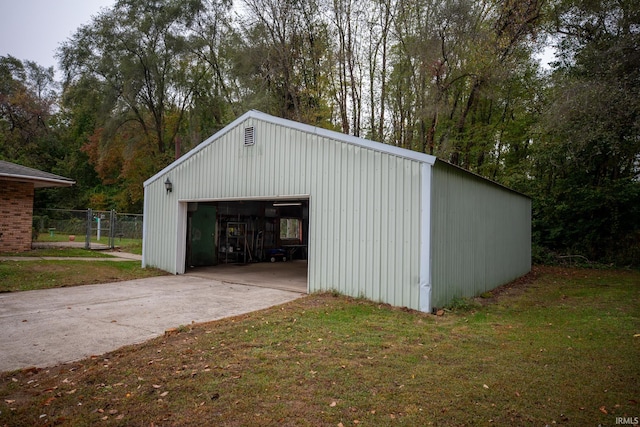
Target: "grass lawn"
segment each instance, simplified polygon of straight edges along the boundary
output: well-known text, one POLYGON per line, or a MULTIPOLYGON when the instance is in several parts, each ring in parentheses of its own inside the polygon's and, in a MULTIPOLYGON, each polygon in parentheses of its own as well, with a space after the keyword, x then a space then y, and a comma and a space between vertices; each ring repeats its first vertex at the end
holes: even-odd
MULTIPOLYGON (((116 247, 125 252, 141 255, 142 251, 142 240, 140 239, 122 238, 116 237, 114 243, 116 247)), ((37 242, 69 242, 69 234, 55 234, 52 236, 48 233, 40 233, 37 238, 37 242)), ((102 236, 99 242, 95 235, 91 239, 91 243, 98 243, 108 245, 109 241, 108 236, 102 236)), ((80 242, 85 242, 85 235, 75 235, 75 241, 80 242)))
POLYGON ((4 252, 0 254, 0 257, 52 257, 93 258, 113 258, 113 255, 111 255, 107 252, 92 250, 87 250, 80 248, 73 248, 53 247, 51 248, 39 248, 24 252, 8 253, 4 252))
POLYGON ((590 425, 616 425, 616 417, 640 417, 640 272, 544 268, 490 296, 438 317, 368 301, 326 294, 312 295, 278 307, 211 323, 184 326, 160 338, 81 361, 42 370, 30 369, 0 375, 0 425, 132 426, 207 425, 238 426, 329 426, 590 425))
POLYGON ((142 254, 142 240, 140 239, 119 238, 115 238, 115 246, 119 249, 124 252, 132 253, 140 255, 142 254))
MULTIPOLYGON (((49 260, 37 261, 0 261, 0 292, 10 292, 94 284, 130 280, 167 274, 160 270, 150 268, 142 269, 140 261, 95 261, 63 260, 59 261, 49 260)), ((56 256, 65 256, 74 250, 66 249, 56 256)), ((92 251, 80 250, 91 255, 92 251)))

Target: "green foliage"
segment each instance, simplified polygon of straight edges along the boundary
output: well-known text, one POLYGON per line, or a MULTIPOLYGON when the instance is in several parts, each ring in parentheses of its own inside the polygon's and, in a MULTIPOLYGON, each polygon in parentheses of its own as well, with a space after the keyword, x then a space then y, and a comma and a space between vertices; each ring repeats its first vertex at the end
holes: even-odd
MULTIPOLYGON (((60 51, 60 58, 67 76, 65 106, 82 123, 88 119, 94 123, 85 135, 81 147, 96 170, 103 184, 115 185, 121 190, 109 201, 110 207, 129 210, 141 210, 143 181, 173 160, 178 141, 184 138, 188 149, 196 145, 189 142, 188 110, 210 96, 204 89, 212 74, 211 69, 194 54, 194 50, 202 47, 188 38, 194 34, 190 29, 206 3, 199 1, 156 0, 151 2, 122 1, 94 18, 92 23, 79 28, 75 35, 63 45, 60 51), (80 96, 88 92, 88 97, 80 96)), ((211 127, 208 118, 199 125, 211 127)), ((229 7, 227 2, 220 2, 219 8, 229 7)))
POLYGON ((542 246, 536 242, 540 239, 534 239, 532 246, 532 264, 537 265, 555 265, 557 261, 556 255, 549 249, 545 246, 542 246))
POLYGON ((30 61, 23 62, 11 56, 1 56, 0 61, 0 142, 0 159, 17 162, 23 165, 36 168, 49 169, 55 164, 55 160, 61 153, 55 143, 56 137, 55 123, 52 118, 53 106, 56 100, 56 95, 54 90, 53 67, 46 69, 30 61))
POLYGON ((560 59, 552 76, 548 107, 540 122, 541 133, 540 140, 533 148, 532 156, 534 160, 531 171, 535 180, 528 188, 534 198, 534 239, 537 244, 562 254, 583 255, 589 260, 624 265, 638 265, 640 258, 640 172, 640 58, 637 48, 640 36, 633 28, 640 14, 640 6, 635 2, 613 2, 591 0, 578 2, 557 2, 554 10, 557 27, 562 35, 559 45, 560 59))
POLYGON ((240 101, 275 115, 328 128, 331 112, 328 106, 329 94, 328 90, 329 74, 328 62, 329 48, 329 36, 326 23, 322 18, 319 1, 311 0, 296 2, 273 0, 246 0, 245 4, 248 11, 251 24, 243 29, 243 39, 237 46, 238 51, 234 55, 236 72, 248 91, 249 98, 240 101))
POLYGON ((454 297, 450 303, 448 304, 446 308, 451 311, 458 312, 464 312, 471 311, 478 308, 479 304, 474 301, 473 299, 464 297, 454 297))
POLYGON ((121 0, 92 19, 63 44, 58 54, 65 77, 62 93, 56 94, 52 70, 8 56, 0 58, 0 158, 73 178, 75 187, 37 191, 35 207, 96 208, 141 212, 144 180, 253 107, 268 113, 431 154, 532 196, 533 202, 533 231, 535 260, 548 260, 550 255, 582 255, 593 261, 637 265, 640 259, 640 194, 640 65, 638 25, 640 6, 631 0, 472 1, 308 0, 246 0, 235 10, 230 0, 121 0), (556 41, 557 61, 549 71, 541 70, 534 56, 547 39, 556 41))
POLYGON ((602 186, 557 185, 548 196, 537 197, 534 207, 534 239, 540 245, 560 253, 582 255, 593 261, 616 263, 622 265, 637 265, 640 254, 640 248, 638 241, 640 230, 634 218, 640 217, 640 184, 636 182, 618 182, 605 182, 602 186))

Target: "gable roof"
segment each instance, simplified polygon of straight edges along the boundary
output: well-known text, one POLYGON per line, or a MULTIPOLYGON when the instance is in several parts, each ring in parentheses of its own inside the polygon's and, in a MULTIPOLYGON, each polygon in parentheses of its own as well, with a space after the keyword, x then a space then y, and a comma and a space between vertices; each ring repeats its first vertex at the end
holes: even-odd
POLYGON ((391 154, 396 156, 430 164, 433 165, 436 160, 435 156, 430 155, 350 135, 290 120, 277 117, 255 110, 250 110, 210 137, 198 145, 193 149, 178 159, 144 182, 145 187, 205 148, 243 122, 249 119, 254 119, 273 124, 335 140, 375 151, 391 154))
POLYGON ((522 196, 529 198, 529 196, 497 182, 428 154, 350 135, 290 120, 277 117, 255 110, 250 110, 202 142, 193 149, 167 166, 143 183, 143 188, 147 186, 202 150, 248 119, 255 119, 265 122, 312 134, 368 149, 397 156, 403 158, 425 163, 433 166, 437 162, 459 170, 468 175, 522 196))
POLYGON ((28 167, 5 161, 0 160, 0 180, 30 182, 34 184, 34 188, 57 187, 66 187, 71 186, 76 183, 71 179, 50 173, 28 167))

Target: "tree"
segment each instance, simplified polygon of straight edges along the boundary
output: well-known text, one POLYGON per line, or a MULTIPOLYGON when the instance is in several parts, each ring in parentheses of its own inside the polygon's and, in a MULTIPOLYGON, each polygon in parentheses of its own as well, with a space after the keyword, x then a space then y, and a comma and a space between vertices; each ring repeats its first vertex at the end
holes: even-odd
POLYGON ((69 138, 72 126, 68 116, 60 112, 57 107, 58 101, 57 85, 54 79, 53 67, 45 68, 32 61, 22 61, 10 56, 0 58, 0 158, 23 165, 50 172, 74 179, 77 183, 73 187, 45 189, 36 191, 34 205, 36 209, 45 207, 68 208, 86 207, 85 191, 96 183, 96 176, 79 150, 80 144, 76 144, 69 138))
POLYGON ((509 122, 527 120, 528 115, 518 104, 527 102, 535 93, 535 88, 522 99, 512 96, 516 91, 512 88, 520 79, 530 81, 535 66, 531 58, 533 43, 531 39, 539 19, 541 4, 536 0, 524 2, 475 2, 456 0, 439 1, 421 0, 400 3, 394 20, 395 40, 392 50, 392 71, 389 83, 393 136, 391 143, 435 155, 467 169, 496 176, 498 156, 496 150, 505 150, 505 140, 499 140, 500 132, 509 122), (513 116, 516 111, 525 114, 513 116))
POLYGON ((368 10, 367 21, 368 41, 369 39, 367 50, 369 90, 369 138, 378 141, 384 141, 386 136, 386 115, 388 100, 388 65, 392 36, 391 31, 397 8, 396 2, 392 0, 373 0, 368 10))
POLYGON ((56 99, 53 68, 44 68, 31 61, 23 61, 11 56, 2 56, 0 60, 0 142, 0 157, 23 165, 46 170, 51 170, 56 158, 55 151, 56 147, 50 121, 56 99))
MULTIPOLYGON (((196 57, 188 42, 189 29, 195 18, 206 6, 202 1, 155 0, 151 1, 119 0, 112 9, 103 11, 89 25, 81 26, 72 38, 63 44, 59 54, 66 77, 65 90, 91 81, 101 93, 100 116, 96 123, 96 130, 86 149, 105 182, 117 182, 126 187, 128 204, 140 206, 142 201, 142 182, 173 159, 175 141, 185 121, 185 114, 208 71, 208 67, 194 66, 196 57), (115 161, 118 171, 112 165, 104 166, 115 161), (111 181, 104 173, 113 176, 111 181)), ((73 105, 66 104, 67 108, 74 109, 73 105)))
POLYGON ((196 145, 242 113, 239 101, 241 97, 237 83, 231 71, 233 66, 232 56, 233 48, 232 41, 238 37, 237 30, 233 27, 230 13, 232 4, 231 0, 210 0, 203 2, 204 8, 196 15, 190 28, 191 33, 187 43, 197 59, 191 66, 200 67, 203 71, 203 76, 194 87, 193 101, 188 110, 187 127, 188 146, 181 148, 188 149, 196 145))
POLYGON ((333 0, 331 6, 332 38, 337 41, 333 47, 332 58, 332 69, 331 78, 333 99, 337 107, 340 125, 342 132, 359 136, 362 125, 362 90, 363 84, 361 59, 359 53, 362 43, 362 23, 365 12, 363 8, 367 3, 353 0, 333 0))
POLYGON ((295 1, 291 0, 243 0, 246 11, 242 25, 242 39, 238 44, 235 72, 245 91, 242 103, 252 107, 258 107, 278 116, 321 126, 329 126, 330 111, 327 107, 327 71, 326 63, 328 40, 326 26, 320 18, 319 4, 314 0, 295 1))
POLYGON ((637 264, 640 257, 640 164, 640 30, 640 6, 635 2, 623 0, 556 1, 551 29, 559 38, 558 48, 560 59, 555 65, 550 94, 550 104, 541 124, 545 137, 536 148, 534 174, 537 185, 536 234, 541 244, 553 250, 581 254, 595 260, 620 263, 637 264))

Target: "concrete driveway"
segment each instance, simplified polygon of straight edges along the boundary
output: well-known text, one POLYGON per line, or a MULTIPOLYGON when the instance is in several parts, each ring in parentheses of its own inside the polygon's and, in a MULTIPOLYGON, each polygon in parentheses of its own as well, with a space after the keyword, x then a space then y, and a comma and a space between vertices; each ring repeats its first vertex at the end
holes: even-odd
POLYGON ((42 367, 51 366, 109 352, 125 345, 138 343, 163 334, 168 329, 190 324, 209 321, 262 309, 299 298, 304 293, 263 287, 235 284, 199 277, 182 275, 178 276, 165 276, 122 282, 55 289, 0 294, 0 371, 9 371, 33 366, 42 367))

